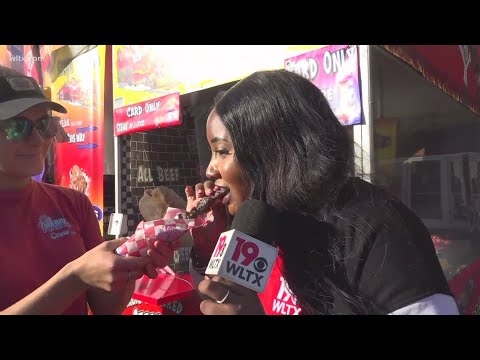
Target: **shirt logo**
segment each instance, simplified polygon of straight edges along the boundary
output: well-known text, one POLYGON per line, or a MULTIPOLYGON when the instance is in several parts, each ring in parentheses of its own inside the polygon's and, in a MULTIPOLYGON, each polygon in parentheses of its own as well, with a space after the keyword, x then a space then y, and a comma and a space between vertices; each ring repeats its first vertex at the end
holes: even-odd
POLYGON ((49 235, 53 239, 58 239, 74 233, 71 230, 71 224, 63 216, 55 219, 47 215, 41 215, 39 218, 38 225, 39 229, 44 233, 49 235))
POLYGON ((283 277, 280 277, 280 286, 279 290, 275 299, 273 299, 272 311, 279 314, 286 315, 298 315, 302 311, 301 307, 296 306, 297 300, 295 296, 290 289, 286 281, 283 277))

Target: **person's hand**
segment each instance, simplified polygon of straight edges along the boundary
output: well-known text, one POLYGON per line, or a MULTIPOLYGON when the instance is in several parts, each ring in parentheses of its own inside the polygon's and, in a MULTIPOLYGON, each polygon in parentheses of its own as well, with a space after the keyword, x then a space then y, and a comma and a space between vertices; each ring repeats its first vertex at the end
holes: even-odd
MULTIPOLYGON (((219 197, 212 205, 209 214, 213 212, 214 221, 191 230, 192 236, 194 243, 195 250, 199 261, 207 265, 208 262, 220 235, 227 227, 227 214, 225 205, 222 202, 223 197, 219 197)), ((199 201, 206 196, 211 196, 221 188, 217 186, 211 181, 207 181, 204 183, 199 183, 195 185, 195 190, 193 190, 191 186, 187 186, 185 190, 187 201, 187 205, 186 210, 189 211, 198 204, 199 201)))
POLYGON ((163 261, 163 258, 155 256, 137 257, 130 256, 126 257, 114 253, 115 249, 125 242, 128 238, 117 239, 106 241, 87 252, 73 262, 73 273, 86 285, 95 288, 99 288, 109 292, 113 292, 123 288, 126 284, 143 276, 146 272, 147 265, 153 265, 153 261, 163 261))
POLYGON ((145 268, 145 274, 152 279, 156 278, 158 274, 156 270, 158 268, 162 268, 166 266, 171 263, 174 251, 178 249, 180 245, 179 243, 179 239, 171 243, 156 240, 153 247, 147 250, 147 256, 151 258, 151 263, 147 264, 145 268))
POLYGON ((198 290, 205 299, 200 303, 200 309, 204 315, 264 315, 265 313, 263 306, 256 292, 234 283, 222 277, 216 275, 211 278, 205 276, 204 280, 199 283, 198 290))

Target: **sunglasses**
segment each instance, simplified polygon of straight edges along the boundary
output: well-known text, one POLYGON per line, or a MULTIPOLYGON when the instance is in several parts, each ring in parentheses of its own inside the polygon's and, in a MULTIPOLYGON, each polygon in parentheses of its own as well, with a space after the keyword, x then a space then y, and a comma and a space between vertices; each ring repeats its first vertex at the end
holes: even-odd
POLYGON ((36 128, 43 139, 52 139, 57 133, 60 118, 55 116, 47 115, 34 122, 30 119, 20 116, 16 117, 0 122, 0 129, 2 129, 7 140, 12 142, 16 142, 28 139, 28 138, 32 133, 34 128, 36 128))

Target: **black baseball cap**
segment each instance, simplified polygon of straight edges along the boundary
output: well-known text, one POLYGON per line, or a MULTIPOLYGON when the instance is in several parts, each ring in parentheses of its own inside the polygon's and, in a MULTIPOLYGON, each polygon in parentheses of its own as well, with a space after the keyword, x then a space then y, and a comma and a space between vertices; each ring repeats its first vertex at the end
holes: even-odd
POLYGON ((6 67, 0 66, 0 121, 9 119, 39 104, 45 104, 52 110, 62 113, 67 113, 67 110, 61 105, 48 99, 34 78, 26 76, 18 72, 6 67))

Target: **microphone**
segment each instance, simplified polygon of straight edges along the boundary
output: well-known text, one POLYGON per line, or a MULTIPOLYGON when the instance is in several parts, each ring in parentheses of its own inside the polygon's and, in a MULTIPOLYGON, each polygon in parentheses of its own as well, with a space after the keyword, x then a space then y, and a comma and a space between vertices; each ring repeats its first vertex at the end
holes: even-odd
POLYGON ((278 253, 278 249, 270 245, 279 239, 280 231, 280 215, 275 209, 264 202, 257 200, 246 200, 238 209, 233 219, 231 230, 221 233, 208 265, 205 274, 210 275, 219 275, 240 285, 260 293, 264 291, 278 253))

